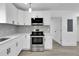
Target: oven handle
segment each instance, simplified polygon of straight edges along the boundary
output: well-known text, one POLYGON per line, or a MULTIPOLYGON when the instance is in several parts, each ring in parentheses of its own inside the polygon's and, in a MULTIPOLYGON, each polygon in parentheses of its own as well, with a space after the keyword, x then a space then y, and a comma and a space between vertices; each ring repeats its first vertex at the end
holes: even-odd
POLYGON ((44 42, 46 40, 44 36, 44 42))

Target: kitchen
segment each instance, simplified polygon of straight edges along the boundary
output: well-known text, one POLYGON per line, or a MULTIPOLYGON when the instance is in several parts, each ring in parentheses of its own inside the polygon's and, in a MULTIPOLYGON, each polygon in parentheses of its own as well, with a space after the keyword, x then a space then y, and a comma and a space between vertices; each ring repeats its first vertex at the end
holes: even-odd
POLYGON ((25 5, 26 4, 20 3, 0 3, 0 39, 1 37, 0 42, 0 56, 16 56, 20 54, 23 50, 27 51, 31 51, 31 53, 34 52, 41 52, 53 50, 53 40, 57 42, 59 44, 63 46, 77 46, 77 21, 76 17, 79 16, 78 13, 79 13, 78 10, 79 4, 68 4, 54 3, 56 4, 50 3, 31 3, 31 4, 29 3, 25 5), (28 12, 28 10, 30 7, 33 8, 34 11, 30 12, 28 12), (77 6, 77 7, 74 7, 72 6, 77 6), (54 8, 51 8, 52 7, 54 8), (61 8, 58 8, 59 7, 61 8), (70 8, 71 7, 73 8, 70 8))

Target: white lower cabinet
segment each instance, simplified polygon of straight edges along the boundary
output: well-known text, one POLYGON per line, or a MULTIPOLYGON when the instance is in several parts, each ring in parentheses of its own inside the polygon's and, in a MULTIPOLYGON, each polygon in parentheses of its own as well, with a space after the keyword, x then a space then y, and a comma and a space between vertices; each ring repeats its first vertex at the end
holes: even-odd
POLYGON ((24 45, 28 45, 27 44, 26 34, 23 39, 23 50, 26 50, 27 48, 28 47, 24 45))
POLYGON ((10 56, 16 56, 16 44, 14 43, 10 46, 11 48, 10 56))
POLYGON ((7 56, 7 51, 8 50, 4 49, 0 52, 0 56, 7 56))
POLYGON ((24 36, 20 36, 22 37, 18 37, 12 40, 5 43, 1 45, 0 46, 0 56, 15 56, 19 55, 19 54, 21 51, 23 47, 23 40, 24 36))
POLYGON ((18 39, 20 40, 17 40, 16 45, 16 52, 17 56, 21 51, 23 46, 23 37, 19 38, 18 39))
POLYGON ((30 34, 26 34, 26 35, 23 40, 23 50, 30 50, 30 34))
POLYGON ((47 50, 51 50, 53 47, 53 41, 50 34, 49 33, 45 33, 44 42, 44 49, 47 50))
MULTIPOLYGON (((15 48, 14 50, 14 44, 12 44, 10 45, 6 47, 6 46, 3 48, 2 49, 0 52, 0 56, 12 56, 10 55, 14 56, 14 52, 15 48)), ((6 45, 7 45, 7 44, 6 43, 6 45)))
POLYGON ((8 52, 6 52, 8 56, 14 56, 15 48, 14 50, 15 47, 13 43, 12 45, 7 48, 6 51, 8 52))

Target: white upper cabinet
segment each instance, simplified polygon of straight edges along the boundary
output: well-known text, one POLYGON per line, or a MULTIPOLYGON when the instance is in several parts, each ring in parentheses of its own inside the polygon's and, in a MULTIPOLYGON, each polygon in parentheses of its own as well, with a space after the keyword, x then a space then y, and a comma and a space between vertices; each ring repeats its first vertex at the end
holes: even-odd
POLYGON ((31 25, 31 19, 29 17, 29 13, 27 11, 19 10, 18 11, 18 21, 19 25, 31 25))
POLYGON ((18 23, 19 25, 23 25, 23 19, 24 21, 23 16, 23 11, 18 9, 18 23))
POLYGON ((27 12, 16 8, 12 3, 0 3, 0 23, 6 23, 18 25, 22 25, 26 24, 26 26, 29 21, 27 19, 29 18, 25 17, 29 14, 25 13, 27 12))
POLYGON ((17 8, 13 5, 14 4, 9 3, 5 4, 6 8, 6 22, 9 23, 13 24, 17 24, 17 8))
POLYGON ((16 23, 17 19, 17 9, 14 5, 10 3, 5 3, 7 4, 3 3, 0 3, 0 23, 5 23, 16 24, 17 22, 16 23))
POLYGON ((48 16, 47 17, 43 17, 43 21, 44 25, 50 25, 50 17, 49 19, 47 18, 48 16))
POLYGON ((5 23, 6 21, 6 11, 5 4, 4 3, 0 3, 0 23, 5 23))
POLYGON ((25 25, 31 25, 31 12, 30 14, 27 10, 24 14, 25 16, 25 25))

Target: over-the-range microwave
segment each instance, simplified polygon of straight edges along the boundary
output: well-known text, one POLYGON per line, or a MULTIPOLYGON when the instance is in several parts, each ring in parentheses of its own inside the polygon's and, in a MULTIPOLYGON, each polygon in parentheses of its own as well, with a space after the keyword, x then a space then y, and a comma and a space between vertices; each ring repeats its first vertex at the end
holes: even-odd
POLYGON ((31 18, 31 25, 35 26, 39 25, 37 26, 43 25, 43 18, 31 18))

